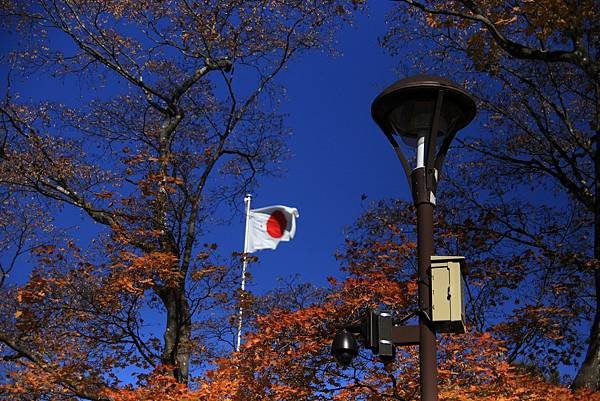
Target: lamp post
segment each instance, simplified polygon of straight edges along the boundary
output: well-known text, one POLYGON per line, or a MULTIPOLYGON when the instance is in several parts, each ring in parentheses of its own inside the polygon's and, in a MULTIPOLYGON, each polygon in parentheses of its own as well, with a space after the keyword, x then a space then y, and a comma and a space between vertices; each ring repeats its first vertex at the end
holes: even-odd
POLYGON ((433 76, 418 76, 398 81, 383 91, 372 103, 372 117, 387 137, 399 159, 409 182, 417 214, 418 293, 419 297, 419 354, 421 401, 437 401, 436 330, 430 319, 431 300, 430 283, 430 258, 434 253, 433 230, 433 212, 436 202, 436 192, 438 176, 447 151, 457 131, 469 124, 476 114, 475 102, 467 92, 446 79, 433 76), (399 136, 406 145, 416 148, 416 166, 412 169, 395 136, 399 136))
MULTIPOLYGON (((372 313, 363 331, 366 345, 377 353, 387 358, 393 358, 395 345, 419 345, 420 387, 422 401, 437 401, 436 327, 431 317, 431 258, 434 254, 433 229, 433 212, 436 202, 436 191, 438 178, 445 156, 456 133, 472 121, 476 113, 475 103, 470 94, 450 81, 441 77, 421 75, 398 81, 383 91, 373 102, 371 110, 373 118, 388 139, 401 163, 410 186, 417 213, 418 298, 419 326, 393 326, 388 312, 372 313), (408 147, 416 150, 414 168, 410 166, 409 159, 403 152, 397 137, 408 147)), ((344 355, 346 361, 357 352, 357 345, 346 339, 348 330, 339 333, 334 340, 332 351, 333 355, 344 355)))

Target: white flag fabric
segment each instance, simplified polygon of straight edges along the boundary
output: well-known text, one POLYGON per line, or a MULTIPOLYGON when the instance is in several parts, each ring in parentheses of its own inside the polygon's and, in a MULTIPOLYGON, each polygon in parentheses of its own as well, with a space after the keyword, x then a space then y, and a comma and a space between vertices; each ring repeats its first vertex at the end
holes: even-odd
POLYGON ((280 241, 289 241, 294 237, 296 229, 296 224, 295 220, 299 215, 297 209, 279 205, 250 210, 248 222, 247 241, 246 253, 252 253, 258 250, 265 249, 275 249, 280 241))

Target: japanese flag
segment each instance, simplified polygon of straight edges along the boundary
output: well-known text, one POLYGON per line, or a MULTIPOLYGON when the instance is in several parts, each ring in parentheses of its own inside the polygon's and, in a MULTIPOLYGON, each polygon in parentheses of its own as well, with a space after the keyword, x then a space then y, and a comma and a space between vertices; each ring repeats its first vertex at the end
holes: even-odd
POLYGON ((251 253, 263 249, 275 249, 280 241, 290 241, 294 236, 296 229, 295 219, 299 216, 297 209, 279 205, 250 210, 248 222, 247 241, 246 253, 251 253))

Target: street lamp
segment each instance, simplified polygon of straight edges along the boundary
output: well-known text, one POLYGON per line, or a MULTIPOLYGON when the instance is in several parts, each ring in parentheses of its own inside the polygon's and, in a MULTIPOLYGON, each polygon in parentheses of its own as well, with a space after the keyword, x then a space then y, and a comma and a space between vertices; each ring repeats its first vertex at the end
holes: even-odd
MULTIPOLYGON (((436 327, 431 318, 431 258, 434 254, 433 235, 433 209, 436 203, 436 192, 438 176, 451 142, 458 131, 468 125, 476 115, 476 105, 470 94, 450 81, 440 77, 422 75, 400 80, 384 90, 373 102, 371 110, 373 118, 388 139, 401 163, 409 183, 417 213, 417 248, 418 264, 419 326, 393 326, 388 313, 371 313, 366 326, 367 331, 382 333, 381 327, 390 328, 383 331, 390 337, 382 343, 396 345, 419 344, 420 378, 421 401, 436 401, 437 397, 436 327), (397 137, 409 148, 416 148, 415 167, 411 167, 408 158, 403 152, 397 137)), ((366 338, 367 346, 372 339, 366 338)), ((387 350, 386 356, 394 355, 387 350)))
POLYGON ((383 91, 374 101, 371 109, 373 118, 385 134, 395 151, 402 165, 410 185, 414 203, 417 209, 418 290, 419 296, 419 348, 421 401, 433 401, 437 399, 436 330, 429 317, 431 305, 430 278, 430 269, 431 257, 434 253, 433 236, 433 211, 436 201, 435 197, 438 175, 450 144, 457 131, 469 124, 476 115, 476 107, 473 98, 464 90, 446 79, 433 76, 418 76, 398 81, 383 91), (399 136, 409 147, 416 147, 416 165, 412 170, 395 137, 399 136))

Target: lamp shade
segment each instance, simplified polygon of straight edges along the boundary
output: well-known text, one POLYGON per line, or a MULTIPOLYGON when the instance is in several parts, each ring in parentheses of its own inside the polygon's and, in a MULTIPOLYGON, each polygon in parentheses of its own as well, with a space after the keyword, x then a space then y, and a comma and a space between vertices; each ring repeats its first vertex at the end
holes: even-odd
POLYGON ((464 127, 474 118, 476 111, 475 103, 470 94, 447 79, 435 76, 422 75, 398 81, 386 89, 373 101, 371 110, 373 118, 384 132, 398 134, 409 146, 415 146, 418 137, 430 135, 439 90, 443 90, 444 94, 441 108, 437 136, 442 137, 455 132, 464 127))

